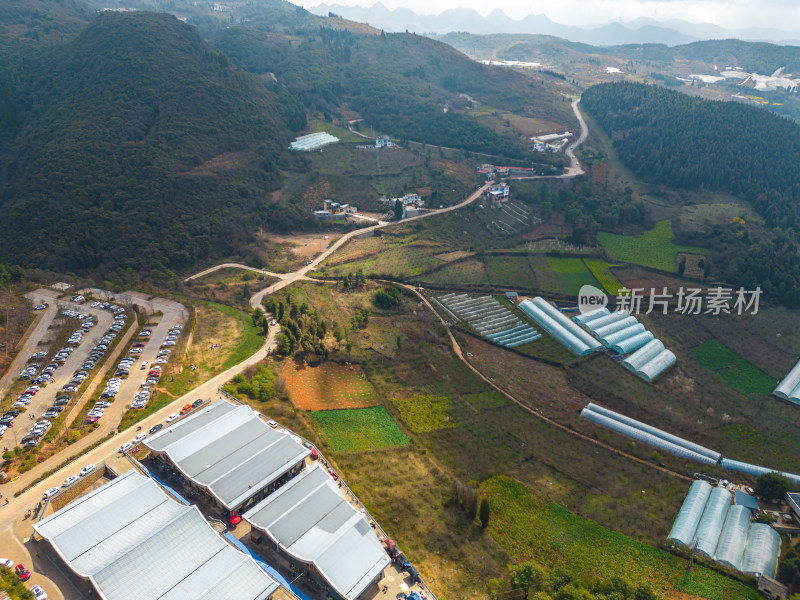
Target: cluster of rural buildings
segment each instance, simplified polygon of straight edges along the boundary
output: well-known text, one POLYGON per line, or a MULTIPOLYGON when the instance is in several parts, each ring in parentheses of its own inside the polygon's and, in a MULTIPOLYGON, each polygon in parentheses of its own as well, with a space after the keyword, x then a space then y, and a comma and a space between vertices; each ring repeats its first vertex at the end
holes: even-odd
POLYGON ((109 600, 154 600, 166 598, 261 600, 308 600, 294 583, 299 579, 319 597, 337 600, 357 600, 376 595, 385 570, 392 564, 391 541, 378 535, 376 524, 328 466, 310 444, 246 406, 219 401, 147 438, 141 445, 135 467, 59 509, 34 525, 35 533, 76 577, 90 582, 99 597, 109 600), (213 522, 229 530, 221 536, 213 522))
POLYGON ((345 217, 349 214, 355 214, 358 210, 357 206, 348 204, 342 204, 326 198, 323 203, 324 209, 314 211, 315 217, 319 220, 330 220, 345 217))
POLYGON ((573 135, 573 133, 568 131, 561 133, 555 133, 538 136, 534 136, 529 139, 532 143, 531 150, 538 152, 547 152, 545 151, 555 152, 560 151, 573 135))

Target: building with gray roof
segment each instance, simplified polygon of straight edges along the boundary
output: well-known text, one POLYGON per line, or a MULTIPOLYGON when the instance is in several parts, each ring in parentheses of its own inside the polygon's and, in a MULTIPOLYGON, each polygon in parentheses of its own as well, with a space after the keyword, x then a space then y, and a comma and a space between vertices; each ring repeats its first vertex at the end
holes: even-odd
POLYGON ((83 496, 34 525, 35 532, 49 542, 55 551, 76 575, 89 580, 103 600, 267 600, 280 586, 248 556, 230 546, 211 527, 196 507, 179 504, 167 496, 154 481, 134 471, 130 471, 83 496))
POLYGON ((143 442, 153 453, 173 466, 193 485, 203 490, 228 512, 235 512, 255 502, 273 490, 279 482, 302 470, 305 458, 312 453, 286 432, 274 429, 264 422, 253 409, 245 405, 235 405, 225 401, 218 401, 164 429, 143 442))
POLYGON ((317 464, 306 470, 244 514, 244 518, 255 529, 265 533, 278 547, 278 551, 294 562, 302 563, 309 576, 325 587, 326 591, 339 600, 360 599, 377 584, 391 561, 365 516, 346 501, 338 486, 326 471, 317 464))

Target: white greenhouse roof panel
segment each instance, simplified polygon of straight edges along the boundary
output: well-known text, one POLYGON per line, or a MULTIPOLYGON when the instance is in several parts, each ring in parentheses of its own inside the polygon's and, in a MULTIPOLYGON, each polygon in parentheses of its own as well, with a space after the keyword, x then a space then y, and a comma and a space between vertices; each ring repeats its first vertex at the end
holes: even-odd
POLYGON ((666 349, 660 340, 654 339, 646 344, 623 361, 622 364, 638 376, 646 381, 651 382, 668 368, 675 364, 676 358, 672 352, 666 349))
POLYGON ((279 588, 278 584, 249 557, 230 546, 210 526, 196 507, 179 504, 167 496, 155 482, 132 470, 64 507, 34 525, 36 532, 50 542, 55 550, 77 575, 90 580, 105 600, 266 600, 279 588))
POLYGON ((773 392, 774 395, 782 399, 787 400, 796 404, 800 404, 800 362, 799 360, 786 376, 777 386, 773 392))
POLYGON ((786 478, 796 485, 800 485, 800 475, 776 470, 727 458, 723 458, 721 463, 722 467, 731 470, 743 472, 757 477, 767 473, 776 473, 786 478))
POLYGON ((319 132, 298 137, 290 144, 289 149, 295 151, 307 151, 314 150, 323 146, 339 142, 339 138, 325 132, 319 132))
POLYGON ((604 307, 585 312, 573 317, 574 321, 580 324, 588 327, 589 323, 595 320, 609 315, 610 313, 609 308, 604 307))
POLYGON ((779 535, 771 526, 761 523, 751 523, 740 571, 758 577, 765 575, 769 577, 775 577, 778 559, 781 547, 781 540, 779 535))
MULTIPOLYGON (((639 324, 636 318, 632 316, 624 318, 595 329, 593 329, 593 333, 603 342, 606 338, 611 335, 639 324)), ((641 330, 645 330, 643 325, 641 330)))
POLYGON ((602 348, 601 344, 576 324, 540 297, 536 297, 533 301, 524 300, 517 306, 533 319, 538 325, 573 353, 579 356, 584 356, 602 348))
POLYGON ((729 508, 728 513, 718 543, 714 556, 714 561, 736 570, 740 570, 750 524, 751 514, 750 510, 743 506, 736 505, 729 508))
MULTIPOLYGON (((648 333, 643 324, 637 322, 629 326, 608 335, 601 339, 601 340, 606 347, 614 347, 633 337, 638 336, 641 334, 648 333)), ((651 340, 655 337, 651 334, 649 335, 651 340)))
POLYGON ((635 351, 654 339, 654 335, 649 331, 644 331, 626 338, 618 342, 614 341, 610 341, 612 349, 616 352, 623 355, 635 351))
POLYGON ((630 313, 625 310, 620 310, 595 319, 590 320, 586 325, 587 328, 594 333, 599 329, 617 322, 631 317, 630 313))
POLYGON ((720 453, 662 430, 593 403, 589 403, 585 409, 602 415, 650 434, 704 456, 713 460, 715 465, 721 458, 720 453))
POLYGON ((313 564, 329 584, 344 598, 358 598, 391 562, 365 516, 347 502, 338 486, 324 469, 316 464, 294 478, 242 515, 253 527, 264 532, 292 556, 301 561, 313 564))
POLYGON ((695 480, 692 484, 685 500, 681 507, 670 532, 667 538, 686 547, 690 547, 694 539, 697 528, 712 490, 712 486, 703 480, 695 480))
POLYGON ((585 408, 581 411, 580 416, 631 438, 637 440, 664 451, 693 461, 701 464, 716 465, 716 460, 677 444, 599 413, 593 411, 588 408, 585 408))
POLYGON ((312 452, 293 439, 290 434, 277 431, 261 420, 256 412, 246 405, 236 405, 223 401, 218 401, 148 438, 143 442, 152 452, 166 454, 179 470, 196 485, 205 489, 229 510, 235 509, 252 496, 303 461, 312 452))
POLYGON ((694 544, 698 552, 709 558, 714 556, 726 517, 731 504, 732 495, 728 490, 722 487, 715 487, 711 492, 695 535, 694 544))

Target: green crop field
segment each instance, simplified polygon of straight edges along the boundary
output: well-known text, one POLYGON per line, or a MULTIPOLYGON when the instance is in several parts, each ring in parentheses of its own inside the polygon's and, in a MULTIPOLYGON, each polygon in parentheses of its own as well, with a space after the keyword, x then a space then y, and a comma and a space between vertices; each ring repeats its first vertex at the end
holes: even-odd
POLYGON ((360 267, 367 276, 376 275, 402 279, 408 279, 419 275, 438 265, 444 264, 444 262, 434 257, 435 247, 415 245, 413 246, 397 246, 385 249, 378 254, 367 258, 341 264, 331 267, 327 271, 328 275, 337 276, 342 276, 348 273, 355 273, 360 267))
POLYGON ((562 293, 577 296, 581 287, 588 284, 598 287, 602 284, 595 278, 580 258, 562 257, 547 257, 547 261, 559 282, 562 293))
POLYGON ((704 248, 689 246, 682 246, 675 243, 670 219, 657 222, 652 230, 644 232, 641 236, 628 236, 602 232, 598 233, 598 240, 608 255, 612 259, 659 269, 672 272, 676 271, 675 257, 678 252, 682 252, 698 254, 707 254, 708 250, 704 248))
POLYGON ((489 279, 484 264, 478 260, 470 259, 447 264, 442 268, 421 275, 415 278, 415 281, 423 282, 432 284, 455 285, 463 284, 466 285, 484 285, 489 284, 489 279))
POLYGON ((715 372, 732 388, 744 394, 769 395, 776 384, 776 380, 757 368, 715 339, 711 339, 692 349, 694 356, 703 367, 715 372))
POLYGON ((424 433, 457 426, 455 422, 450 419, 449 413, 450 401, 447 396, 439 396, 414 394, 412 397, 403 399, 392 399, 392 403, 396 406, 403 421, 409 429, 416 433, 424 433))
POLYGON ((320 411, 309 413, 309 418, 324 440, 327 447, 335 452, 357 452, 382 448, 408 445, 409 441, 396 424, 383 406, 361 409, 351 409, 320 411))
POLYGON ((610 271, 610 267, 615 266, 603 260, 587 258, 583 260, 585 264, 594 277, 599 281, 601 285, 609 295, 614 296, 618 295, 618 291, 624 287, 614 274, 610 271))
POLYGON ((620 534, 570 512, 563 507, 531 491, 528 487, 505 476, 495 476, 481 484, 481 492, 490 500, 491 514, 488 530, 490 534, 509 554, 515 562, 534 560, 548 569, 561 570, 588 578, 592 576, 610 578, 621 574, 638 584, 647 582, 660 592, 680 592, 714 600, 760 598, 756 590, 697 563, 687 575, 685 561, 664 551, 620 534))
POLYGON ((533 289, 537 288, 537 281, 526 255, 487 255, 484 260, 491 284, 498 286, 511 287, 527 289, 533 289))

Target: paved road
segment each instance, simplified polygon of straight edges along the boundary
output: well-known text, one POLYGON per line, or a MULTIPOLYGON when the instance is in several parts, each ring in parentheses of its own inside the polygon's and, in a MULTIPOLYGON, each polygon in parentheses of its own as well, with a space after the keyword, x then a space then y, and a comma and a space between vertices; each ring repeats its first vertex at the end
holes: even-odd
POLYGON ((254 272, 268 276, 281 278, 285 276, 285 274, 274 273, 263 269, 260 269, 237 263, 222 263, 224 264, 217 265, 190 276, 183 280, 187 282, 204 276, 218 270, 225 268, 236 268, 254 272))
POLYGON ((580 124, 580 136, 566 147, 565 154, 570 160, 570 166, 565 174, 566 176, 575 177, 584 173, 580 163, 574 153, 575 148, 582 144, 587 139, 589 131, 587 126, 578 106, 580 97, 571 103, 573 111, 580 124))

